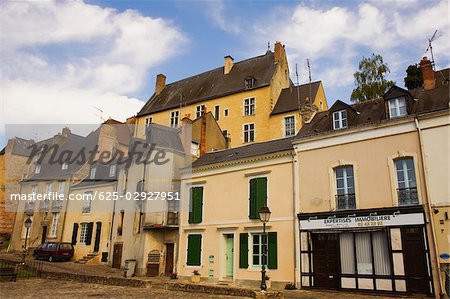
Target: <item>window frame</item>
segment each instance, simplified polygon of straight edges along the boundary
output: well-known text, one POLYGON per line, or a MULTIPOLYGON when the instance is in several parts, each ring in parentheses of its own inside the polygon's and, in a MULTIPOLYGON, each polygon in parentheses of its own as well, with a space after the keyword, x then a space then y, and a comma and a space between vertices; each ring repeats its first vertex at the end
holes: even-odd
POLYGON ((86 222, 82 222, 80 226, 80 235, 79 240, 80 244, 86 245, 87 238, 88 232, 88 227, 89 223, 86 222))
POLYGON ((243 102, 243 115, 246 116, 254 116, 256 113, 256 98, 254 97, 247 97, 249 98, 244 98, 243 102))
POLYGON ((59 224, 60 213, 58 212, 53 212, 52 215, 52 221, 51 226, 50 233, 49 237, 57 237, 57 233, 59 224))
POLYGON ((358 206, 357 201, 355 166, 352 164, 345 164, 341 165, 338 165, 332 168, 333 169, 334 187, 334 193, 335 210, 350 210, 357 209, 358 206), (339 209, 339 203, 338 205, 339 196, 348 196, 353 194, 354 198, 354 207, 349 209, 339 209), (338 179, 343 179, 343 187, 338 187, 338 179), (342 169, 342 178, 338 176, 338 170, 342 169), (349 178, 351 178, 353 182, 353 186, 349 186, 349 178), (347 172, 348 168, 352 170, 352 177, 347 172), (349 189, 353 188, 353 193, 349 193, 349 189), (344 191, 344 193, 340 193, 339 189, 344 191))
POLYGON ((388 101, 389 119, 393 119, 403 117, 408 115, 406 102, 406 98, 404 97, 396 97, 398 98, 389 99, 388 101), (404 113, 402 114, 401 108, 403 108, 404 106, 404 113), (395 115, 391 112, 394 110, 396 112, 395 115))
POLYGON ((62 171, 63 170, 67 170, 69 165, 68 164, 67 162, 63 162, 61 166, 62 171))
POLYGON ((202 232, 193 232, 191 233, 187 233, 186 236, 186 249, 185 264, 185 268, 190 269, 201 269, 203 266, 203 258, 204 238, 204 233, 202 232), (200 249, 200 264, 198 265, 188 265, 188 260, 189 240, 189 236, 191 235, 199 235, 201 236, 200 249))
POLYGON ((109 171, 109 177, 115 177, 116 173, 116 168, 117 168, 116 164, 112 164, 111 166, 110 164, 109 171))
POLYGON ((295 136, 296 132, 296 122, 295 117, 294 115, 284 116, 284 136, 286 137, 290 137, 295 136), (289 129, 292 129, 292 134, 288 134, 288 129, 287 127, 288 125, 287 120, 292 118, 293 122, 291 125, 293 127, 289 129))
POLYGON ((96 174, 96 170, 97 170, 95 166, 93 167, 91 167, 89 174, 89 179, 91 180, 95 180, 96 174))
POLYGON ((255 142, 256 136, 256 134, 255 123, 248 123, 243 125, 243 142, 246 143, 250 143, 255 142), (253 132, 253 137, 251 140, 251 132, 253 132), (248 126, 248 130, 246 130, 246 126, 248 126), (251 128, 250 130, 250 126, 253 126, 252 130, 251 128), (248 135, 248 136, 245 135, 249 134, 248 135), (246 138, 247 137, 249 138, 246 138))
POLYGON ((82 214, 86 214, 91 213, 92 209, 93 193, 92 191, 88 191, 84 193, 83 199, 82 214), (89 194, 90 196, 88 197, 87 195, 89 194))
POLYGON ((206 107, 206 105, 197 105, 196 108, 196 118, 198 118, 204 115, 206 107))
POLYGON ((343 110, 335 111, 333 113, 333 130, 337 130, 344 129, 348 127, 348 114, 346 110, 344 108, 343 110), (338 126, 336 126, 336 121, 338 124, 338 126), (345 121, 345 125, 344 123, 345 121))
MULTIPOLYGON (((251 258, 249 264, 250 268, 257 269, 261 269, 262 265, 263 257, 263 252, 264 248, 263 244, 264 234, 261 232, 256 232, 254 233, 250 233, 251 237, 251 250, 249 250, 251 258), (255 255, 254 250, 255 243, 254 242, 254 237, 257 235, 260 243, 258 246, 260 251, 258 255, 259 264, 254 264, 254 259, 255 255)), ((267 231, 265 237, 267 238, 267 231)), ((266 259, 268 259, 268 256, 266 256, 266 259)))
POLYGON ((177 128, 179 125, 179 118, 180 112, 179 110, 175 110, 170 113, 170 127, 175 128, 177 128))
POLYGON ((40 174, 41 170, 41 164, 36 164, 35 171, 34 173, 36 174, 40 174))
POLYGON ((398 206, 402 206, 417 205, 421 203, 419 195, 419 190, 417 182, 416 164, 414 157, 410 156, 402 156, 404 157, 399 157, 393 160, 396 184, 397 204, 398 206), (416 193, 417 201, 413 203, 405 204, 401 204, 400 200, 400 196, 399 194, 400 190, 410 190, 415 188, 416 193), (399 180, 399 171, 398 164, 396 164, 400 162, 402 163, 401 168, 403 179, 402 181, 399 180), (411 169, 407 168, 407 160, 412 162, 411 169), (413 181, 409 176, 410 169, 412 171, 413 181), (401 181, 406 187, 401 188, 400 185, 401 181), (413 185, 409 184, 413 183, 413 185))

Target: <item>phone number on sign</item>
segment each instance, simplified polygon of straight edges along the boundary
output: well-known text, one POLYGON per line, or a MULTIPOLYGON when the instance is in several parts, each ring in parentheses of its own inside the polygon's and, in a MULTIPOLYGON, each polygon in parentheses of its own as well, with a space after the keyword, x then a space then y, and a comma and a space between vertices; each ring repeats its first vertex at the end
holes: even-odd
POLYGON ((119 192, 102 192, 94 193, 94 198, 100 200, 116 200, 120 199, 133 200, 169 200, 167 201, 176 200, 180 200, 180 195, 178 191, 176 192, 171 191, 165 192, 160 192, 154 191, 156 192, 126 192, 123 194, 119 194, 119 192))

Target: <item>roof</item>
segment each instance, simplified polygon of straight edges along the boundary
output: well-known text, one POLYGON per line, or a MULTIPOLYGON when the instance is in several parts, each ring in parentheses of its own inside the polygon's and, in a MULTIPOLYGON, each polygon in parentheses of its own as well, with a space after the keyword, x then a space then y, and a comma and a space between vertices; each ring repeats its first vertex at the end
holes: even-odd
MULTIPOLYGON (((292 111, 295 111, 299 109, 299 105, 298 98, 300 98, 300 104, 306 103, 307 97, 309 100, 310 94, 310 85, 309 83, 296 86, 291 82, 290 87, 282 90, 273 110, 272 109, 271 115, 279 114, 292 111)), ((311 82, 311 98, 314 99, 309 101, 311 102, 314 100, 319 88, 321 81, 311 82)))
POLYGON ((274 53, 269 50, 266 54, 241 61, 234 64, 231 70, 228 74, 224 74, 224 66, 168 84, 165 87, 159 95, 154 94, 137 114, 137 116, 141 116, 153 113, 196 103, 215 98, 235 93, 240 92, 245 90, 245 79, 249 77, 255 77, 255 83, 253 89, 270 85, 276 66, 274 62, 274 53))
MULTIPOLYGON (((394 85, 384 96, 391 98, 391 92, 394 96, 398 96, 402 91, 405 96, 411 97, 410 104, 409 115, 418 115, 443 110, 449 109, 450 97, 449 84, 442 80, 439 81, 434 89, 426 90, 422 88, 418 88, 408 91, 394 85)), ((351 105, 350 106, 356 113, 351 120, 349 119, 347 129, 385 122, 390 120, 386 118, 385 98, 378 98, 351 105)), ((302 138, 310 136, 330 133, 336 131, 332 129, 331 115, 331 111, 324 111, 316 114, 310 122, 303 125, 296 138, 302 138)), ((443 74, 449 74, 448 69, 442 71, 443 74)))
MULTIPOLYGON (((179 135, 179 128, 173 128, 156 124, 152 124, 147 128, 146 135, 146 141, 137 138, 133 138, 133 142, 139 142, 143 146, 143 150, 149 147, 149 144, 153 144, 158 148, 175 150, 181 152, 185 152, 179 135)), ((131 143, 130 146, 131 149, 131 143)), ((131 154, 131 152, 128 153, 131 154)))
POLYGON ((6 148, 5 147, 0 151, 0 155, 4 155, 5 154, 5 150, 6 148))
POLYGON ((118 171, 117 167, 116 170, 113 176, 110 176, 110 166, 116 163, 116 161, 105 164, 97 161, 90 166, 91 170, 94 166, 96 168, 95 175, 96 176, 92 179, 88 176, 78 184, 72 187, 73 188, 80 188, 93 186, 105 184, 109 184, 117 182, 118 171))
POLYGON ((293 150, 292 141, 293 137, 288 137, 290 138, 286 138, 251 144, 244 146, 234 148, 215 152, 207 153, 192 163, 192 168, 213 164, 227 162, 262 155, 278 152, 289 150, 293 150))

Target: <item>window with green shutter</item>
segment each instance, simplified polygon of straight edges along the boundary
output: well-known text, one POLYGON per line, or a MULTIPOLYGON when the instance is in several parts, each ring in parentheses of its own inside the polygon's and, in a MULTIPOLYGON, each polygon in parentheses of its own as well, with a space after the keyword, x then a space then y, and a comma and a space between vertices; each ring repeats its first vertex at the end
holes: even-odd
POLYGON ((269 232, 268 235, 268 269, 277 269, 277 233, 275 232, 269 232))
POLYGON ((239 254, 239 268, 248 268, 248 233, 241 233, 240 236, 239 243, 240 241, 239 254))
POLYGON ((191 187, 190 198, 189 217, 188 222, 191 223, 200 223, 202 222, 202 218, 203 196, 203 187, 191 187))
POLYGON ((201 245, 202 235, 200 234, 189 234, 188 237, 187 256, 187 260, 186 264, 189 266, 200 266, 201 264, 201 245))
POLYGON ((250 180, 249 185, 250 190, 249 207, 249 219, 259 219, 259 215, 258 212, 260 208, 267 205, 267 180, 266 176, 261 178, 254 178, 250 180))

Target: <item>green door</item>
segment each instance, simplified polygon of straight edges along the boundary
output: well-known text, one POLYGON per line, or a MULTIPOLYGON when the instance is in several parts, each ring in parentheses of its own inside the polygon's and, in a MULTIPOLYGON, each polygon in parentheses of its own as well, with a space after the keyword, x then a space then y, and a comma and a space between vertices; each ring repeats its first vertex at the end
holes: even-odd
POLYGON ((227 235, 226 238, 226 276, 231 277, 233 276, 234 253, 234 240, 233 235, 227 235))

